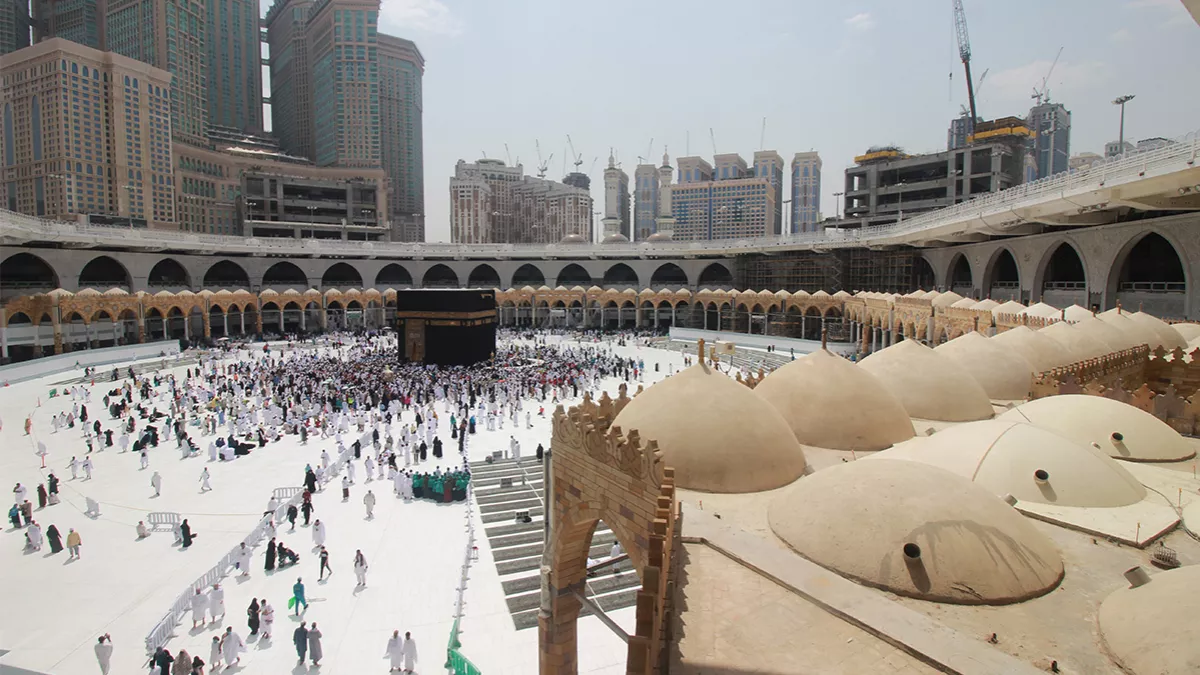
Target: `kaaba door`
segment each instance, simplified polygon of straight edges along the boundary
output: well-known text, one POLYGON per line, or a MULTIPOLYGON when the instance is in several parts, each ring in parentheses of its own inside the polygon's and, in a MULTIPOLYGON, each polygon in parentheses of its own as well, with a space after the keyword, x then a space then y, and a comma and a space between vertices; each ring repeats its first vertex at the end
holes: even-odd
POLYGON ((405 339, 406 357, 409 361, 418 362, 423 362, 425 355, 425 320, 415 319, 405 320, 405 339))

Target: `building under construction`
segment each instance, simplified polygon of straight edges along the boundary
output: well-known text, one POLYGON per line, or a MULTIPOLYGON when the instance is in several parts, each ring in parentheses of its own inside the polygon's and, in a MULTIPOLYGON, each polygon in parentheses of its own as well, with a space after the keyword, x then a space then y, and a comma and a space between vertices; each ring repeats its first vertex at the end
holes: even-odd
POLYGON ((862 289, 884 292, 906 293, 919 288, 932 289, 935 282, 933 270, 918 251, 911 249, 886 251, 863 249, 845 249, 829 252, 801 251, 769 256, 745 256, 737 258, 736 280, 739 288, 765 289, 814 292, 824 290, 831 293, 843 290, 850 292, 862 289))
POLYGON ((1000 191, 1024 182, 1030 161, 1028 149, 1029 130, 1022 119, 1013 116, 976 124, 966 146, 932 154, 910 155, 895 146, 873 147, 855 159, 855 165, 845 171, 845 221, 839 223, 839 227, 857 227, 892 223, 919 213, 947 207, 981 194, 1000 191))

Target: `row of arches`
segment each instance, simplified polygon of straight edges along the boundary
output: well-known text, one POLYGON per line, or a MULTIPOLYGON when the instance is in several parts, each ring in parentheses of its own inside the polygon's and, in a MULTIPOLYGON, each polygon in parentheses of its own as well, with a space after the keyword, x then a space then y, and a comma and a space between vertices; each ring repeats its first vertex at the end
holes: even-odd
MULTIPOLYGON (((550 279, 534 264, 523 264, 513 273, 511 283, 505 284, 494 266, 486 263, 475 265, 464 278, 447 264, 437 264, 429 267, 417 281, 406 267, 398 263, 387 264, 371 279, 365 279, 357 268, 347 262, 335 262, 325 269, 320 280, 321 287, 412 287, 433 288, 529 286, 590 286, 596 283, 610 287, 639 286, 638 274, 626 262, 609 265, 600 280, 595 280, 583 266, 573 263, 562 268, 554 279, 550 279)), ((167 257, 157 262, 148 273, 147 284, 151 289, 176 288, 251 288, 250 276, 242 265, 232 260, 221 260, 209 265, 198 285, 179 260, 167 257)), ((31 252, 21 252, 7 258, 0 265, 0 277, 6 289, 52 289, 62 287, 58 274, 45 260, 31 252)), ((110 255, 99 255, 85 264, 78 275, 78 287, 132 289, 132 278, 127 268, 110 255)), ((267 268, 263 275, 261 286, 308 287, 313 284, 307 274, 292 261, 279 261, 267 268)), ((678 264, 668 262, 658 266, 651 275, 650 286, 687 286, 690 282, 687 274, 678 264)), ((733 287, 731 271, 722 263, 711 263, 700 274, 699 285, 714 287, 733 287)))
POLYGON ((845 339, 841 308, 837 306, 807 306, 720 301, 620 298, 606 299, 559 299, 553 300, 505 299, 498 307, 498 317, 501 325, 552 327, 667 329, 671 327, 679 327, 819 340, 824 329, 830 340, 845 339))

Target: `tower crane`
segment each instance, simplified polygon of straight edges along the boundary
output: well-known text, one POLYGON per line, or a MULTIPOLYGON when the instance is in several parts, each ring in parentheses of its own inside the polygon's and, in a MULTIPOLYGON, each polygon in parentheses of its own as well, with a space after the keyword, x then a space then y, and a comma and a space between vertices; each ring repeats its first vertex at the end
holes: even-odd
POLYGON ((537 168, 539 178, 545 178, 548 169, 548 165, 553 157, 553 153, 547 158, 543 158, 540 148, 540 141, 535 139, 535 146, 539 161, 537 168))
POLYGON ((510 166, 513 166, 511 153, 510 153, 508 144, 506 142, 504 145, 507 159, 510 166))
POLYGON ((573 142, 569 134, 567 134, 567 139, 570 149, 571 155, 573 159, 573 164, 575 168, 575 172, 578 173, 583 162, 581 153, 577 153, 573 145, 573 142))
POLYGON ((715 135, 712 128, 710 126, 710 139, 713 149, 714 156, 718 154, 716 145, 715 140, 715 135))
POLYGON ((968 99, 970 116, 968 124, 968 134, 973 133, 974 125, 977 118, 977 114, 973 80, 971 74, 970 66, 971 54, 966 18, 962 0, 952 0, 953 5, 956 33, 960 58, 964 66, 968 93, 968 99))
POLYGON ((1034 92, 1031 97, 1035 100, 1037 105, 1041 105, 1043 102, 1050 103, 1050 94, 1048 88, 1048 83, 1051 75, 1063 51, 1063 47, 1060 47, 1053 62, 1046 75, 1042 80, 1042 84, 1041 89, 1034 88, 1034 92))

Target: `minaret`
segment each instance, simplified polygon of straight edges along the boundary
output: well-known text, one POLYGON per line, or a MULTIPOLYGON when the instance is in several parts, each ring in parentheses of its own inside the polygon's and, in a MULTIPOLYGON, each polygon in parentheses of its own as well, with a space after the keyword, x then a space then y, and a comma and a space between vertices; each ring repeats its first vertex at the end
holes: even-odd
MULTIPOLYGON (((601 243, 615 243, 628 242, 629 240, 622 232, 623 217, 622 210, 623 201, 621 191, 623 171, 616 166, 615 158, 611 149, 607 167, 604 173, 605 189, 605 216, 602 220, 604 235, 601 243)), ((625 186, 629 179, 625 176, 625 186)))
POLYGON ((656 234, 658 239, 672 239, 675 221, 672 208, 672 190, 673 168, 671 167, 666 147, 664 148, 662 164, 658 171, 659 175, 659 202, 658 215, 656 219, 656 234))

